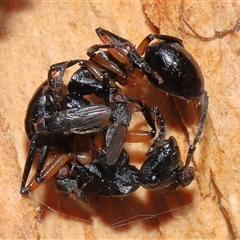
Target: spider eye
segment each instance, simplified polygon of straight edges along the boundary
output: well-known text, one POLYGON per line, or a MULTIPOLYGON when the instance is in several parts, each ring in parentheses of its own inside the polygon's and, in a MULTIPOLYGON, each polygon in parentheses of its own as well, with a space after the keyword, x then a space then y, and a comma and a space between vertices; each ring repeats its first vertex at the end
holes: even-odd
POLYGON ((160 182, 159 177, 158 179, 155 175, 153 176, 152 176, 148 183, 148 186, 152 188, 157 187, 158 186, 160 182))
POLYGON ((60 172, 58 172, 56 177, 59 179, 63 179, 69 177, 70 173, 70 170, 68 166, 66 166, 68 165, 64 166, 58 171, 60 172))

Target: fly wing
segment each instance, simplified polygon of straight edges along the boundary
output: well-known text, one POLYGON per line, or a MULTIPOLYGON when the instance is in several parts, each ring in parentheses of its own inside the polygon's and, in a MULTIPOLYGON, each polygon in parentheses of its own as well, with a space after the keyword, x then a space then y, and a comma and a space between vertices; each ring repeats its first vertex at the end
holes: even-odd
POLYGON ((65 119, 69 124, 70 127, 68 133, 83 134, 87 133, 96 132, 100 130, 102 128, 108 125, 109 119, 111 115, 111 109, 108 107, 104 105, 88 105, 80 108, 74 108, 59 112, 59 115, 65 119))
POLYGON ((110 166, 115 164, 119 157, 121 153, 123 146, 124 141, 127 131, 127 127, 124 125, 120 123, 121 124, 116 124, 116 121, 114 125, 113 123, 108 129, 106 136, 106 144, 107 148, 106 149, 106 153, 107 165, 109 165, 110 166))
POLYGON ((128 101, 126 97, 124 95, 118 94, 116 99, 114 100, 118 100, 114 103, 116 104, 115 108, 112 109, 112 117, 114 120, 110 126, 109 127, 106 134, 106 153, 107 165, 111 166, 115 164, 119 157, 123 147, 123 145, 127 131, 127 129, 130 123, 131 119, 131 112, 128 106, 128 101))

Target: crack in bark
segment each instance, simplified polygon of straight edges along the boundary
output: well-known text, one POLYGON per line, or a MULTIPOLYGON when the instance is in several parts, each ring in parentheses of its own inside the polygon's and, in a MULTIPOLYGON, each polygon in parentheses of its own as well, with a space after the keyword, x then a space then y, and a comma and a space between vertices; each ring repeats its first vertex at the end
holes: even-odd
POLYGON ((230 215, 226 208, 222 205, 222 199, 224 198, 214 179, 213 173, 210 167, 210 176, 211 182, 214 188, 218 201, 219 209, 225 220, 228 228, 229 234, 229 239, 234 240, 238 238, 238 235, 234 229, 234 226, 232 225, 230 215))
POLYGON ((218 38, 223 38, 228 35, 233 33, 236 32, 240 31, 240 19, 237 19, 236 23, 232 26, 220 31, 215 30, 215 34, 214 35, 209 37, 205 37, 196 32, 192 26, 189 23, 186 19, 183 13, 183 9, 181 6, 179 9, 179 13, 181 17, 182 20, 192 33, 199 39, 203 41, 210 41, 214 40, 218 38))

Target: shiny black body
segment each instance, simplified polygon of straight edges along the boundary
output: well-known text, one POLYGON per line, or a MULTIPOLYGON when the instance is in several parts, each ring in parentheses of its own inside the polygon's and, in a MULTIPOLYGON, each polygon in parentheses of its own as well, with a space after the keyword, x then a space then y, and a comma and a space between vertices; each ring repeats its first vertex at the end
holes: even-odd
POLYGON ((170 137, 170 138, 163 141, 160 146, 148 155, 140 170, 139 181, 141 182, 141 186, 147 189, 152 190, 156 190, 160 193, 164 194, 172 192, 179 188, 184 187, 188 185, 193 181, 195 174, 195 169, 191 167, 186 167, 184 166, 176 139, 174 137, 170 137))
MULTIPOLYGON (((137 48, 129 41, 106 30, 101 28, 97 28, 96 31, 103 43, 107 42, 109 46, 105 47, 110 51, 114 48, 123 54, 127 62, 131 62, 133 67, 130 69, 136 68, 141 69, 151 83, 158 88, 170 94, 190 101, 192 100, 201 101, 204 91, 204 79, 199 65, 193 57, 184 47, 181 39, 171 36, 150 34, 143 40, 137 48)), ((104 47, 104 45, 95 47, 96 50, 104 47)), ((131 76, 131 72, 126 75, 131 76)))
POLYGON ((162 41, 154 43, 147 47, 144 58, 151 68, 155 71, 161 76, 164 81, 160 85, 153 75, 146 74, 150 82, 165 92, 181 98, 184 98, 188 100, 197 100, 201 98, 203 94, 204 90, 204 83, 202 74, 199 66, 195 59, 185 49, 180 39, 164 35, 160 35, 159 38, 162 41))
POLYGON ((167 194, 176 191, 177 189, 186 187, 194 180, 195 174, 195 169, 190 166, 191 161, 204 126, 205 119, 206 119, 208 103, 208 97, 205 91, 203 96, 204 98, 203 102, 204 104, 199 126, 193 142, 189 147, 186 160, 184 164, 181 158, 181 154, 176 140, 173 136, 168 139, 164 139, 165 135, 165 125, 161 113, 155 108, 151 108, 151 112, 155 113, 159 120, 160 124, 158 128, 159 130, 159 135, 149 149, 146 155, 146 158, 141 167, 140 170, 134 169, 133 177, 129 176, 129 166, 128 156, 126 153, 122 152, 116 164, 112 166, 106 165, 106 151, 102 152, 99 157, 86 167, 75 162, 73 163, 69 163, 73 168, 72 172, 74 172, 74 168, 82 169, 82 174, 68 174, 63 176, 60 169, 59 173, 56 178, 57 188, 66 195, 72 194, 79 199, 87 203, 87 193, 94 192, 106 196, 125 196, 134 191, 140 186, 149 190, 157 191, 161 194, 167 194), (123 191, 118 188, 118 186, 128 186, 129 191, 123 191), (127 173, 127 178, 123 177, 125 172, 127 173), (123 167, 117 168, 122 165, 123 167))
POLYGON ((72 194, 80 200, 87 203, 87 195, 92 192, 104 196, 109 196, 122 197, 134 192, 141 186, 149 190, 157 190, 161 194, 168 194, 188 185, 193 181, 195 174, 195 169, 188 166, 184 166, 181 157, 175 137, 170 137, 170 138, 159 143, 155 147, 155 151, 150 153, 147 157, 140 170, 130 164, 129 156, 125 150, 122 151, 116 163, 112 166, 107 165, 105 150, 95 159, 89 164, 84 165, 75 161, 68 163, 68 165, 59 170, 55 180, 57 189, 65 195, 70 195, 72 194), (66 172, 64 168, 69 169, 69 173, 65 174, 61 172, 66 172))
POLYGON ((69 168, 73 171, 66 176, 61 176, 61 170, 56 176, 56 185, 59 191, 66 195, 71 193, 76 194, 76 196, 82 200, 87 193, 94 192, 100 195, 107 196, 125 196, 137 190, 140 185, 138 178, 139 172, 137 168, 129 164, 130 162, 129 156, 125 150, 122 151, 116 163, 112 166, 107 165, 106 157, 106 153, 103 151, 97 158, 93 160, 91 164, 86 164, 84 165, 79 163, 69 164, 69 168))
POLYGON ((85 65, 85 61, 81 60, 80 59, 81 66, 72 76, 68 84, 68 88, 70 92, 73 92, 82 96, 85 95, 89 95, 94 94, 98 97, 104 99, 106 105, 109 105, 110 97, 110 96, 118 92, 118 87, 113 84, 112 85, 114 86, 110 86, 110 83, 111 79, 109 78, 109 74, 105 73, 98 73, 101 75, 101 79, 99 80, 87 69, 85 65))

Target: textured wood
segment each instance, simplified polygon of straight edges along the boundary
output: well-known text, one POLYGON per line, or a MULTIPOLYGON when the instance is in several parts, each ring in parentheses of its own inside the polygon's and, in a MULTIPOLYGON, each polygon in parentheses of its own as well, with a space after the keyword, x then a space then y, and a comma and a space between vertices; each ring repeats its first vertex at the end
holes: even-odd
MULTIPOLYGON (((239 155, 238 151, 239 141, 238 131, 239 125, 239 106, 237 94, 240 88, 238 79, 239 71, 239 52, 240 40, 239 33, 232 33, 223 38, 208 42, 199 40, 186 26, 181 19, 178 10, 182 6, 185 17, 197 32, 204 36, 212 36, 215 30, 222 30, 234 25, 240 14, 240 8, 236 0, 222 3, 187 1, 143 1, 143 7, 140 1, 97 2, 93 1, 85 2, 35 2, 20 2, 0 3, 1 37, 0 46, 1 50, 0 75, 1 87, 0 91, 1 129, 0 159, 2 168, 0 172, 1 190, 1 217, 0 238, 35 238, 74 239, 150 239, 173 238, 227 238, 234 239, 239 237, 239 178, 239 155), (53 182, 48 182, 27 198, 23 198, 19 193, 20 180, 29 144, 24 131, 23 122, 28 102, 38 85, 46 79, 48 66, 56 62, 77 58, 86 58, 86 49, 99 41, 93 29, 100 26, 128 39, 137 45, 147 34, 157 30, 152 26, 151 20, 162 33, 177 36, 183 39, 185 46, 201 65, 210 99, 210 108, 203 135, 194 158, 194 165, 197 170, 197 178, 189 187, 170 196, 162 197, 156 192, 147 192, 141 189, 135 194, 123 199, 102 198, 94 195, 90 197, 90 202, 95 213, 89 216, 78 203, 62 197, 54 189, 53 182)), ((140 97, 155 105, 159 102, 159 107, 164 114, 168 128, 168 134, 176 137, 181 147, 184 159, 195 126, 184 117, 182 104, 154 88, 144 79, 135 89, 126 89, 126 93, 133 97, 140 97)), ((147 147, 146 143, 142 146, 128 143, 127 147, 135 164, 140 165, 147 147)))
POLYGON ((9 135, 9 126, 4 116, 4 112, 1 107, 0 114, 0 151, 1 155, 0 160, 1 165, 0 172, 0 177, 1 181, 0 188, 1 193, 0 197, 1 207, 0 223, 1 221, 0 230, 0 238, 2 239, 29 238, 27 239, 35 238, 39 238, 39 235, 37 227, 36 221, 34 220, 35 214, 31 201, 27 199, 22 198, 19 193, 19 182, 21 178, 19 174, 20 170, 19 166, 17 162, 17 155, 16 150, 12 141, 9 135), (21 212, 22 208, 25 210, 21 212), (26 221, 27 218, 30 221, 26 221))

